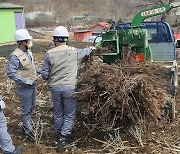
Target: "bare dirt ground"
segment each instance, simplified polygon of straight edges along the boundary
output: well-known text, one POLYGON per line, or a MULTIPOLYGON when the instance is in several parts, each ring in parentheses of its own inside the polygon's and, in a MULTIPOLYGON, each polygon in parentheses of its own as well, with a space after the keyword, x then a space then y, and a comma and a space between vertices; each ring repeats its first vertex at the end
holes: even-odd
MULTIPOLYGON (((6 74, 6 68, 8 57, 5 57, 5 59, 0 61, 0 78, 1 82, 0 91, 2 96, 6 103, 6 108, 4 112, 7 118, 8 124, 8 130, 12 137, 15 145, 23 144, 25 146, 23 154, 43 154, 47 153, 51 154, 62 153, 72 153, 76 154, 87 153, 107 153, 142 154, 176 154, 180 153, 180 135, 179 131, 180 123, 180 116, 179 112, 176 113, 176 119, 173 123, 168 123, 164 120, 154 123, 150 123, 143 126, 143 131, 140 133, 138 129, 135 131, 139 132, 134 136, 130 134, 128 128, 123 127, 112 131, 103 131, 103 127, 101 130, 90 128, 83 120, 85 114, 83 108, 87 102, 80 101, 75 125, 73 129, 73 134, 71 138, 72 142, 71 147, 64 149, 59 148, 56 143, 57 135, 54 130, 53 121, 53 109, 51 101, 49 89, 46 82, 39 78, 38 80, 36 104, 33 117, 35 123, 41 123, 41 129, 35 134, 40 135, 42 129, 42 136, 36 138, 40 139, 35 143, 30 143, 26 137, 23 133, 22 129, 21 116, 21 109, 19 101, 15 92, 15 88, 13 83, 8 80, 6 74), (138 133, 141 138, 143 145, 140 144, 139 140, 138 133)), ((38 40, 34 42, 38 52, 34 52, 35 62, 40 67, 44 58, 45 50, 51 49, 51 42, 48 40, 38 40)), ((158 68, 154 68, 153 75, 156 77, 150 81, 156 85, 161 85, 163 90, 167 90, 163 86, 170 82, 165 80, 165 76, 167 76, 167 72, 159 72, 158 68)), ((92 44, 86 43, 75 42, 71 41, 69 44, 76 47, 83 48, 92 44)), ((178 89, 176 100, 179 105, 180 104, 180 93, 178 89)), ((5 46, 0 49, 0 53, 8 48, 5 46)), ((9 50, 13 49, 16 46, 8 46, 9 50)), ((146 72, 150 76, 153 72, 146 72)), ((180 111, 178 105, 177 107, 177 111, 180 111)))

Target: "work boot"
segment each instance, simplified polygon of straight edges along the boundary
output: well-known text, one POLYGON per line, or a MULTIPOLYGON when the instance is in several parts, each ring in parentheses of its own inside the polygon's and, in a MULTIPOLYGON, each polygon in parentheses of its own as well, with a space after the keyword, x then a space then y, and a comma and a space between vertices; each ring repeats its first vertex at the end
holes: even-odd
POLYGON ((21 154, 24 147, 24 146, 21 145, 21 146, 16 147, 13 153, 11 154, 21 154))
POLYGON ((63 147, 65 147, 69 145, 68 140, 68 136, 62 135, 60 132, 59 134, 59 138, 57 142, 58 144, 58 146, 63 147))
POLYGON ((28 137, 30 141, 31 142, 35 142, 35 137, 33 133, 31 132, 25 132, 28 137))
POLYGON ((33 132, 29 130, 26 130, 23 126, 23 131, 28 138, 30 142, 35 142, 35 137, 33 132))
POLYGON ((23 145, 16 147, 14 151, 12 152, 10 152, 4 151, 3 154, 21 154, 24 147, 23 145))
POLYGON ((57 142, 58 142, 58 146, 63 147, 65 147, 69 145, 68 140, 67 142, 67 138, 64 138, 60 137, 57 142))

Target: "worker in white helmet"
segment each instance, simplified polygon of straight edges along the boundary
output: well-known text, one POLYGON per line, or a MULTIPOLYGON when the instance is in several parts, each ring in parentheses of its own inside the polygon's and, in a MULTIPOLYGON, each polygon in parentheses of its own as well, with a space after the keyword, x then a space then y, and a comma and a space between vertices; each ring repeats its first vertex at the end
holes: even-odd
POLYGON ((3 112, 3 109, 5 109, 5 103, 2 99, 2 96, 0 96, 0 147, 2 148, 3 152, 3 154, 21 154, 23 147, 24 146, 19 146, 15 148, 13 144, 12 143, 12 139, 9 134, 7 130, 7 122, 5 116, 3 112))
POLYGON ((44 79, 49 81, 48 82, 50 87, 52 98, 53 105, 54 109, 54 119, 55 129, 58 133, 59 134, 58 143, 60 146, 64 146, 68 145, 68 141, 67 139, 71 134, 72 127, 76 116, 77 101, 77 97, 75 92, 76 87, 77 67, 77 60, 78 60, 90 54, 95 47, 90 47, 82 49, 78 49, 73 47, 68 46, 67 43, 69 36, 68 30, 64 27, 63 26, 59 26, 54 30, 53 35, 53 41, 55 46, 56 47, 46 52, 45 59, 41 70, 41 74, 44 79))
POLYGON ((15 41, 17 42, 18 46, 12 53, 9 58, 9 61, 7 70, 7 74, 9 78, 15 81, 16 85, 16 91, 19 97, 21 103, 22 109, 22 116, 23 128, 25 132, 28 136, 31 141, 35 141, 34 135, 32 131, 32 128, 34 128, 31 117, 32 115, 33 108, 35 104, 35 92, 36 86, 37 72, 41 72, 39 68, 35 66, 32 53, 30 49, 32 46, 32 37, 26 29, 20 29, 15 32, 14 37, 15 41))

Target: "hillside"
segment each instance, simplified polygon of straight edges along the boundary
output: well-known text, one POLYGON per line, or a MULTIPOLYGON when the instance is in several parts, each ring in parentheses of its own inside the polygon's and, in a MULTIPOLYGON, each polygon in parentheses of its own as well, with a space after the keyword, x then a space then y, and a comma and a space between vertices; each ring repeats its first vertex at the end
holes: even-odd
MULTIPOLYGON (((65 24, 69 23, 76 24, 77 22, 92 23, 96 23, 98 19, 99 20, 106 20, 111 19, 116 21, 117 22, 120 18, 123 22, 130 21, 131 21, 132 17, 139 11, 145 8, 147 8, 157 4, 166 3, 170 3, 166 0, 165 2, 161 0, 128 0, 128 2, 125 0, 72 0, 68 0, 64 1, 60 0, 33 0, 29 1, 25 0, 4 0, 5 2, 9 2, 17 4, 23 5, 25 9, 25 13, 36 11, 47 11, 52 12, 53 16, 52 22, 56 23, 57 21, 63 24, 65 24), (74 20, 74 18, 76 22, 72 21, 74 20)), ((169 15, 166 15, 165 21, 166 20, 173 25, 176 24, 177 27, 179 24, 179 19, 173 14, 175 13, 169 13, 169 15)), ((177 1, 179 0, 175 0, 173 1, 177 1)), ((171 1, 173 0, 168 0, 171 1)))

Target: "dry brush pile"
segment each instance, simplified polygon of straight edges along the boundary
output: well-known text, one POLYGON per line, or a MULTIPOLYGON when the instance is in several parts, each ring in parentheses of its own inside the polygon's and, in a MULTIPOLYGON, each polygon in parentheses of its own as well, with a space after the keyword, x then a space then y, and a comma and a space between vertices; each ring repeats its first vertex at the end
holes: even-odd
POLYGON ((78 85, 79 85, 78 90, 79 98, 83 112, 86 111, 88 114, 89 124, 95 124, 96 126, 107 130, 115 127, 124 126, 130 126, 135 125, 139 123, 139 121, 156 121, 161 119, 164 111, 165 99, 167 95, 168 91, 169 73, 168 69, 158 64, 147 63, 137 64, 121 65, 121 62, 120 63, 110 65, 106 64, 97 64, 89 65, 81 76, 78 85))

